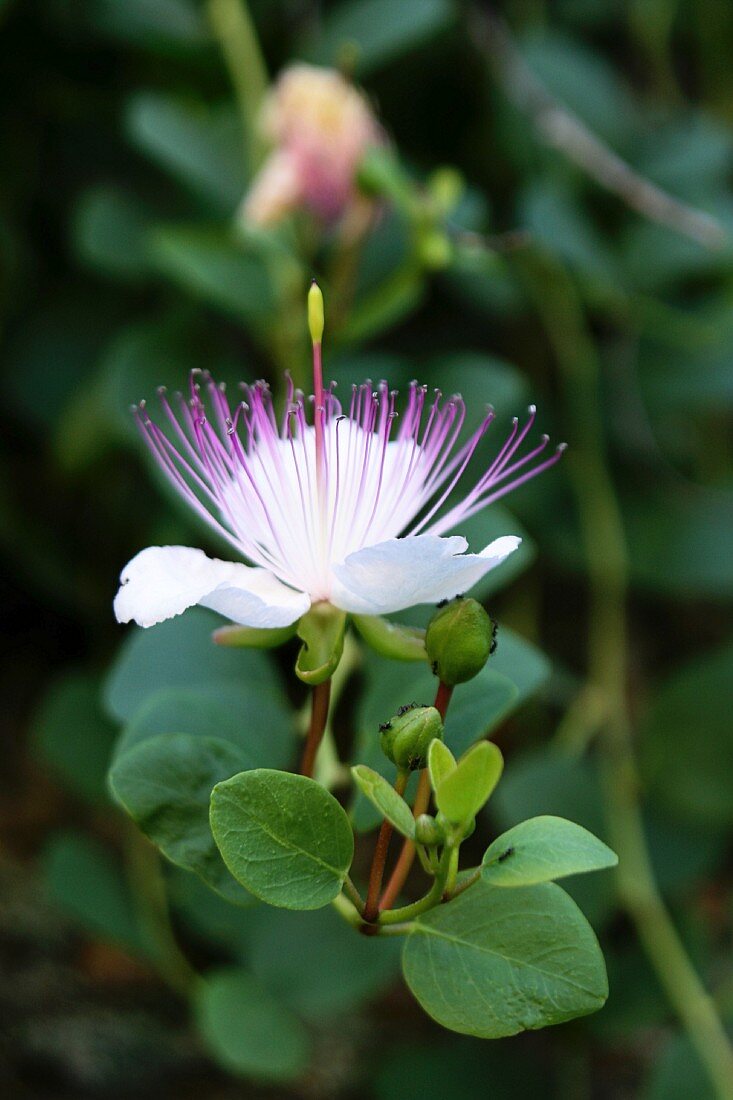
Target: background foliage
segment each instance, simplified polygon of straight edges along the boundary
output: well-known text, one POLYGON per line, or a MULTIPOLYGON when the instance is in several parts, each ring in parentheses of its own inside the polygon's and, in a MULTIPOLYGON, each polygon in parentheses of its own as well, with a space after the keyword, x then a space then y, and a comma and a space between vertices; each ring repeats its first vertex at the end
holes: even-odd
MULTIPOLYGON (((214 737, 247 766, 285 766, 295 744, 282 699, 285 666, 261 655, 211 650, 204 612, 127 640, 111 674, 105 673, 121 641, 110 605, 120 567, 140 546, 201 538, 152 474, 127 413, 129 404, 201 366, 232 380, 305 369, 302 289, 315 269, 338 301, 337 251, 287 236, 243 241, 232 222, 258 154, 246 137, 254 73, 245 55, 224 58, 218 39, 228 4, 177 0, 7 0, 0 6, 6 91, 0 116, 2 368, 0 526, 4 723, 0 946, 7 973, 0 1004, 9 1039, 0 1045, 0 1077, 14 1095, 238 1095, 268 1081, 289 1096, 633 1097, 661 1100, 714 1095, 641 947, 610 870, 569 885, 602 938, 612 995, 599 1015, 545 1032, 492 1043, 448 1037, 422 1016, 399 985, 393 944, 359 939, 329 911, 295 914, 232 906, 188 872, 159 862, 111 804, 104 780, 116 737, 149 753, 156 734, 214 737), (283 739, 263 747, 256 737, 257 712, 266 704, 283 739), (191 986, 191 961, 208 979, 191 986)), ((350 296, 334 320, 326 355, 341 383, 368 375, 461 389, 476 411, 490 399, 502 420, 536 400, 545 425, 575 449, 554 473, 492 510, 470 535, 527 531, 524 548, 482 594, 502 622, 491 722, 508 762, 483 838, 536 813, 565 815, 609 840, 601 793, 606 758, 597 734, 610 703, 588 667, 586 621, 604 612, 592 592, 624 593, 613 538, 602 537, 610 492, 620 503, 630 578, 629 708, 640 771, 645 830, 658 882, 686 945, 725 1020, 732 1017, 730 832, 733 785, 731 362, 733 99, 733 12, 720 0, 568 0, 507 2, 502 11, 521 56, 544 89, 641 177, 717 220, 688 223, 683 209, 662 225, 639 188, 613 193, 534 123, 531 104, 517 102, 477 7, 441 0, 347 0, 331 3, 262 0, 250 6, 271 74, 295 57, 350 66, 373 100, 409 174, 438 202, 437 168, 453 164, 467 186, 448 218, 450 250, 436 252, 430 224, 399 197, 358 256, 350 296)), ((359 760, 370 764, 370 736, 405 683, 378 681, 368 659, 335 719, 339 740, 356 733, 359 760)), ((591 664, 610 669, 625 642, 596 628, 591 664)), ((226 893, 237 886, 204 850, 205 875, 226 893)), ((355 819, 369 825, 369 806, 358 803, 355 819)))

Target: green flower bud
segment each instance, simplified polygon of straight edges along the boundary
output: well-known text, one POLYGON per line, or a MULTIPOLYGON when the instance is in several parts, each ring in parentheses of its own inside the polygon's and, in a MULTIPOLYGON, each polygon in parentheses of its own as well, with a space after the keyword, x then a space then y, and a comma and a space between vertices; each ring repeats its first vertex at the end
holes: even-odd
POLYGON ((438 824, 435 818, 429 814, 425 813, 418 816, 415 822, 415 838, 418 843, 428 847, 434 847, 442 843, 445 838, 445 832, 438 824))
POLYGON ((426 651, 434 674, 446 685, 451 686, 468 681, 479 673, 496 647, 495 639, 496 625, 481 605, 474 599, 459 596, 439 607, 428 625, 425 640, 426 651))
POLYGON ((439 713, 433 706, 422 706, 414 703, 399 709, 397 715, 380 727, 380 736, 382 751, 401 770, 416 770, 425 767, 429 745, 436 738, 443 739, 443 724, 439 713))
POLYGON ((442 830, 445 835, 452 833, 460 836, 461 841, 470 837, 474 832, 476 828, 476 819, 472 818, 460 827, 451 821, 439 810, 436 815, 436 822, 438 829, 442 830))

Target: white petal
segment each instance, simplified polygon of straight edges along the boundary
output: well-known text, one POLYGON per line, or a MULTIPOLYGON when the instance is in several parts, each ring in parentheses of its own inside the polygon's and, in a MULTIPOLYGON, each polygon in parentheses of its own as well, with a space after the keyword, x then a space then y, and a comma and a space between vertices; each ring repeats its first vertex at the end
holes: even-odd
POLYGON ((121 584, 114 602, 114 611, 119 622, 136 621, 140 626, 149 627, 179 614, 195 604, 200 604, 219 612, 238 624, 259 627, 276 627, 288 625, 302 616, 311 604, 307 595, 288 588, 266 570, 210 558, 199 549, 178 546, 148 547, 136 555, 123 570, 120 578, 121 584))
POLYGON ((331 596, 332 602, 341 609, 356 613, 383 614, 424 603, 434 603, 467 591, 486 573, 498 565, 519 546, 521 539, 514 536, 504 536, 491 543, 479 554, 465 554, 467 541, 459 536, 443 538, 431 534, 389 540, 350 554, 342 564, 332 567, 336 579, 331 596))
POLYGON ((237 624, 260 628, 270 628, 287 626, 296 621, 310 609, 311 600, 306 594, 289 588, 265 569, 248 567, 242 564, 234 564, 230 567, 236 571, 229 580, 219 586, 198 602, 202 605, 218 612, 237 624))

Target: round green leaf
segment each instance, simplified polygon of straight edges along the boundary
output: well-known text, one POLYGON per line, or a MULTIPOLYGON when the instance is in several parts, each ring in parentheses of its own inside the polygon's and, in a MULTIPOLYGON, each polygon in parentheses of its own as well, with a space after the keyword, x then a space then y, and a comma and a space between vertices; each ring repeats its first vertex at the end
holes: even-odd
POLYGON ((615 853, 586 829, 563 818, 546 815, 533 818, 518 825, 504 833, 489 846, 482 861, 482 879, 491 885, 513 887, 552 881, 567 876, 615 866, 619 861, 615 853))
POLYGON ((311 778, 268 769, 258 769, 239 774, 217 785, 212 792, 210 817, 213 834, 225 863, 236 879, 261 900, 286 909, 316 909, 326 905, 340 892, 353 857, 353 836, 346 813, 332 795, 311 778))
POLYGON ((143 741, 118 758, 110 771, 109 782, 115 798, 170 861, 196 873, 210 886, 229 900, 242 905, 252 901, 228 872, 215 845, 209 823, 209 803, 212 789, 221 779, 228 778, 242 768, 242 754, 234 746, 220 739, 179 734, 166 734, 143 741))
POLYGON ((304 1027, 290 1011, 276 1000, 247 972, 235 968, 212 973, 198 988, 194 1005, 197 1022, 202 1035, 216 1061, 228 1071, 257 1079, 273 1081, 290 1081, 303 1072, 309 1060, 309 1041, 304 1027))
POLYGON ((561 888, 551 883, 509 890, 498 890, 479 882, 450 902, 418 918, 403 951, 403 971, 409 987, 425 1011, 442 1026, 454 1031, 484 1038, 498 1038, 559 1023, 594 1012, 603 1006, 608 994, 605 965, 596 937, 579 909, 561 888))

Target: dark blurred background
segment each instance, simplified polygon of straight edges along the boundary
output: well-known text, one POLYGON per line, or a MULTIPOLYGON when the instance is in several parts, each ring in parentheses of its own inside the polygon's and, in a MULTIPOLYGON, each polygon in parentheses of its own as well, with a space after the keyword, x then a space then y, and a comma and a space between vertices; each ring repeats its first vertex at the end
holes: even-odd
MULTIPOLYGON (((553 669, 541 688, 497 733, 509 763, 492 826, 542 811, 564 814, 607 836, 601 791, 613 752, 602 730, 618 718, 633 756, 631 811, 641 810, 655 876, 679 934, 723 1021, 733 1021, 731 818, 733 814, 733 431, 733 175, 733 6, 726 0, 524 0, 492 6, 437 0, 252 0, 250 13, 271 77, 296 58, 343 68, 366 90, 414 195, 437 196, 447 177, 457 193, 450 210, 424 213, 385 196, 383 216, 356 251, 353 296, 326 352, 339 379, 379 375, 461 389, 509 414, 536 399, 544 426, 572 448, 560 469, 510 499, 502 518, 528 532, 521 569, 489 603, 500 619, 546 652, 553 669), (612 678, 620 663, 625 691, 612 678)), ((664 984, 664 965, 644 951, 644 909, 606 873, 575 894, 600 935, 608 960, 612 997, 597 1017, 492 1044, 441 1033, 415 1007, 389 968, 347 995, 305 1001, 314 1053, 294 1080, 275 1086, 243 1077, 195 1031, 186 1004, 144 943, 136 898, 152 881, 129 856, 129 827, 107 796, 103 777, 119 724, 101 708, 99 690, 124 634, 110 611, 120 567, 143 545, 202 539, 152 474, 129 417, 129 404, 201 366, 225 377, 276 379, 283 367, 304 370, 303 292, 313 271, 336 296, 341 242, 310 227, 247 238, 236 213, 255 167, 246 103, 254 85, 239 3, 186 0, 1 0, 3 92, 0 114, 0 222, 3 401, 0 405, 0 512, 3 764, 0 774, 0 1081, 7 1097, 187 1096, 400 1097, 542 1097, 683 1100, 717 1095, 664 984)), ((173 936, 202 971, 231 959, 233 918, 166 872, 173 936)), ((288 927, 269 950, 299 953, 298 931, 288 927)))

